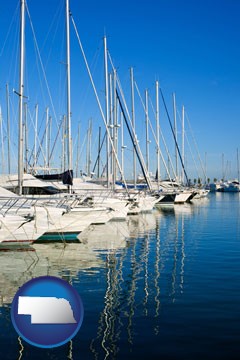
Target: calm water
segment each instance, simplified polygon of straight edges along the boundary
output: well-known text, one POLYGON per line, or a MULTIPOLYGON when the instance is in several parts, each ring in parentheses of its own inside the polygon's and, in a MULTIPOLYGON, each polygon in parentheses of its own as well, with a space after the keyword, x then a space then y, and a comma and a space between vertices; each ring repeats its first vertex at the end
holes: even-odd
POLYGON ((240 194, 219 194, 210 194, 208 199, 201 200, 192 204, 164 208, 151 214, 131 217, 128 222, 114 223, 92 229, 87 244, 70 244, 65 250, 62 245, 35 245, 33 252, 0 252, 0 359, 124 359, 239 359, 240 346, 240 194), (17 336, 10 319, 10 304, 19 286, 33 277, 43 275, 55 275, 70 281, 79 292, 84 303, 85 313, 83 324, 78 334, 69 344, 53 349, 39 349, 27 344, 17 336))

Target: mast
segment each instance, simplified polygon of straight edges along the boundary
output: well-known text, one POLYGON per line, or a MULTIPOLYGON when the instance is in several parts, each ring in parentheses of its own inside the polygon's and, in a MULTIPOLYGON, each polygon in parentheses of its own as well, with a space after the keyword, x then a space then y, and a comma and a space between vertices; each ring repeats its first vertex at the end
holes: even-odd
POLYGON ((239 156, 238 147, 237 150, 237 175, 238 183, 240 179, 239 174, 239 156))
MULTIPOLYGON (((88 63, 86 56, 84 52, 76 26, 75 22, 74 21, 72 17, 72 19, 73 25, 76 32, 77 37, 79 44, 83 57, 84 61, 93 89, 97 102, 106 130, 106 137, 107 135, 112 146, 112 141, 110 135, 109 129, 107 125, 106 118, 103 111, 99 98, 96 88, 88 63)), ((124 177, 124 175, 121 168, 120 163, 117 157, 115 150, 113 146, 113 152, 116 159, 117 165, 121 174, 124 184, 126 185, 126 184, 124 177)), ((129 194, 127 187, 127 185, 126 188, 126 192, 129 194)), ((118 78, 117 81, 118 83, 118 78)))
POLYGON ((161 176, 160 161, 160 133, 159 116, 159 84, 157 80, 156 82, 156 126, 157 144, 157 178, 158 188, 159 188, 161 176))
MULTIPOLYGON (((163 94, 162 90, 160 88, 160 91, 164 106, 167 116, 171 130, 172 133, 174 138, 175 144, 177 148, 178 153, 180 161, 181 161, 183 175, 185 175, 187 184, 189 184, 189 180, 185 169, 183 158, 180 151, 179 147, 177 143, 174 131, 171 121, 170 117, 166 104, 163 94)), ((175 174, 174 175, 175 177, 175 174)))
POLYGON ((177 126, 176 109, 176 102, 175 93, 173 93, 173 107, 174 123, 174 132, 176 141, 175 146, 175 169, 176 175, 178 178, 178 157, 177 144, 176 146, 177 142, 177 126))
MULTIPOLYGON (((109 144, 109 172, 111 175, 111 179, 113 179, 113 170, 114 164, 113 166, 114 159, 113 152, 112 148, 114 132, 113 127, 114 127, 113 124, 113 77, 111 72, 109 75, 109 124, 110 134, 112 142, 111 142, 112 144, 109 144)), ((113 186, 113 182, 112 180, 112 184, 113 186)))
POLYGON ((19 88, 19 92, 18 90, 19 98, 19 123, 18 125, 19 127, 18 132, 19 130, 18 141, 18 189, 19 195, 22 195, 23 179, 23 100, 24 78, 24 54, 25 32, 25 0, 20 0, 20 12, 21 16, 20 23, 20 61, 19 88))
POLYGON ((150 190, 152 190, 152 186, 150 176, 149 178, 149 174, 146 168, 145 161, 144 161, 142 153, 137 140, 136 134, 131 127, 132 125, 132 123, 129 124, 130 117, 126 104, 124 97, 123 97, 125 109, 126 109, 127 116, 126 116, 123 105, 122 106, 121 100, 117 92, 117 97, 119 101, 120 109, 123 115, 124 120, 129 134, 133 145, 134 145, 134 149, 138 158, 141 169, 149 189, 150 190))
MULTIPOLYGON (((104 37, 104 63, 105 83, 105 110, 106 126, 109 127, 109 93, 108 74, 108 70, 107 51, 107 40, 105 35, 104 37)), ((109 140, 109 133, 107 133, 106 140, 106 165, 107 185, 108 189, 110 185, 109 172, 110 174, 109 167, 110 163, 109 158, 109 147, 110 149, 109 140)))
MULTIPOLYGON (((153 136, 157 146, 158 152, 159 150, 159 155, 160 155, 166 170, 170 180, 171 177, 169 171, 169 167, 166 163, 161 152, 160 146, 158 144, 157 138, 154 130, 151 123, 149 116, 148 117, 148 123, 150 126, 152 133, 153 136)), ((175 177, 175 172, 172 164, 171 159, 169 155, 169 151, 167 147, 166 143, 162 134, 161 133, 160 128, 159 129, 159 136, 160 134, 162 135, 163 145, 164 143, 165 148, 169 158, 173 171, 175 177)), ((137 91, 141 101, 142 105, 144 109, 145 115, 146 117, 146 108, 145 104, 144 104, 138 88, 136 84, 137 83, 135 83, 137 91)), ((149 142, 151 142, 150 140, 149 142)))
POLYGON ((146 168, 149 173, 149 142, 149 124, 148 107, 148 91, 146 88, 145 93, 145 113, 146 131, 146 168))
POLYGON ((91 172, 91 147, 92 129, 92 119, 89 119, 87 135, 87 141, 86 158, 86 170, 87 176, 89 176, 90 178, 91 172))
POLYGON ((101 144, 101 127, 99 126, 98 142, 98 152, 97 167, 97 177, 99 180, 100 174, 100 160, 101 144))
MULTIPOLYGON (((70 98, 71 100, 70 85, 70 42, 69 21, 69 17, 70 13, 69 8, 69 0, 66 0, 66 58, 67 78, 67 153, 68 169, 70 172, 73 168, 72 163, 72 155, 71 128, 71 105, 70 98)), ((70 186, 69 188, 69 192, 71 192, 70 186)))
POLYGON ((35 130, 34 147, 34 173, 35 171, 37 159, 37 136, 38 120, 38 104, 36 104, 35 107, 35 130))
POLYGON ((6 84, 6 91, 7 107, 7 124, 8 140, 8 172, 10 175, 11 171, 11 167, 10 152, 10 114, 9 97, 9 91, 8 84, 6 84))
POLYGON ((79 175, 79 165, 80 149, 80 122, 78 125, 78 130, 77 145, 77 154, 76 169, 76 177, 80 176, 79 175))
POLYGON ((127 147, 125 146, 124 145, 124 131, 123 124, 124 126, 123 121, 123 114, 121 111, 120 116, 121 132, 121 167, 124 174, 124 149, 127 147))
POLYGON ((66 128, 66 117, 64 114, 62 124, 62 171, 63 173, 66 169, 66 159, 65 144, 66 128))
POLYGON ((184 145, 185 129, 184 130, 185 111, 184 106, 182 106, 182 159, 183 163, 182 174, 182 183, 184 180, 184 169, 185 155, 184 150, 185 152, 184 145))
POLYGON ((224 153, 222 153, 222 181, 226 180, 225 179, 225 172, 224 165, 225 167, 224 162, 224 153))
POLYGON ((28 130, 27 113, 27 104, 25 101, 24 106, 24 129, 25 149, 25 165, 24 172, 27 173, 28 173, 28 130))
MULTIPOLYGON (((132 115, 132 127, 135 133, 135 108, 134 91, 134 82, 133 69, 131 66, 130 70, 131 86, 131 97, 132 115)), ((135 147, 133 143, 133 174, 134 188, 136 188, 137 179, 136 178, 136 156, 135 147)))
POLYGON ((50 173, 50 152, 51 138, 52 122, 52 118, 50 115, 48 123, 48 146, 47 161, 48 173, 50 173))
POLYGON ((207 174, 206 176, 207 172, 207 152, 205 152, 205 157, 204 172, 205 180, 205 184, 207 184, 207 174))
POLYGON ((47 173, 48 154, 48 140, 49 132, 48 134, 49 128, 49 124, 48 126, 49 118, 49 109, 47 106, 46 111, 46 122, 45 139, 45 150, 44 163, 45 173, 47 173))
POLYGON ((90 123, 89 127, 90 125, 89 132, 89 158, 88 156, 89 161, 88 165, 89 173, 89 177, 91 177, 91 170, 92 158, 92 154, 91 156, 92 152, 92 119, 90 119, 90 123))
MULTIPOLYGON (((118 156, 118 128, 117 109, 117 104, 116 85, 116 69, 114 69, 113 72, 113 147, 114 147, 116 152, 116 156, 118 156)), ((112 153, 113 161, 113 189, 115 189, 115 185, 117 177, 117 169, 116 158, 115 158, 112 153)))

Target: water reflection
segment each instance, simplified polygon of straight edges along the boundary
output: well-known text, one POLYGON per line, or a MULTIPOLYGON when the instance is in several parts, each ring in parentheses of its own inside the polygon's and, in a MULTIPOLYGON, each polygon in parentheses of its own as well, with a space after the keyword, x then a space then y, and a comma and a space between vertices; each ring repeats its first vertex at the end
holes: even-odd
POLYGON ((81 270, 92 275, 98 272, 98 269, 105 267, 104 259, 100 256, 100 252, 121 249, 126 247, 126 239, 129 233, 127 229, 127 224, 114 222, 108 224, 92 227, 88 229, 88 240, 83 243, 65 244, 61 243, 51 244, 35 244, 30 248, 25 249, 25 251, 4 251, 0 252, 0 306, 11 303, 14 296, 19 287, 29 280, 35 277, 47 275, 58 276, 63 278, 68 281, 77 277, 81 270))
POLYGON ((20 337, 18 337, 19 349, 19 355, 18 360, 21 360, 23 355, 23 352, 24 348, 20 337))
MULTIPOLYGON (((159 316, 161 302, 160 304, 160 277, 161 273, 160 266, 160 259, 161 249, 160 244, 161 246, 160 237, 160 229, 159 224, 157 221, 155 233, 156 243, 156 251, 154 269, 154 285, 156 292, 154 299, 155 301, 155 312, 154 316, 156 320, 159 316)), ((154 328, 154 334, 158 336, 159 330, 159 325, 157 322, 154 328)))
POLYGON ((128 251, 117 256, 113 253, 107 255, 107 261, 106 282, 107 286, 104 298, 104 306, 99 316, 97 335, 92 339, 90 347, 95 359, 115 359, 120 349, 120 343, 124 343, 125 349, 128 345, 128 353, 133 352, 135 340, 138 336, 140 324, 151 323, 153 335, 157 336, 160 331, 160 320, 161 310, 165 303, 170 301, 174 303, 184 291, 184 271, 185 259, 184 228, 186 212, 184 207, 182 213, 179 208, 178 212, 173 211, 174 216, 166 217, 165 210, 129 218, 130 239, 128 251))
MULTIPOLYGON (((161 318, 168 304, 178 302, 184 293, 185 279, 185 267, 187 256, 185 248, 186 223, 189 227, 189 218, 193 217, 197 207, 189 205, 162 208, 151 213, 132 216, 125 222, 110 222, 104 225, 93 226, 81 235, 82 244, 37 244, 32 247, 32 251, 21 253, 14 252, 8 253, 0 253, 0 266, 1 306, 10 304, 18 288, 28 280, 36 276, 49 275, 59 276, 70 282, 74 280, 79 284, 87 284, 91 283, 91 287, 100 282, 102 290, 106 288, 100 311, 96 313, 97 330, 92 333, 89 348, 90 353, 85 358, 104 359, 116 359, 124 346, 125 352, 131 354, 135 349, 135 345, 146 329, 148 336, 158 337, 161 333, 161 318)), ((68 346, 68 358, 74 358, 74 340, 68 346)), ((22 358, 24 350, 20 337, 18 359, 22 358)))
POLYGON ((21 285, 33 277, 34 271, 35 266, 39 260, 39 259, 35 251, 18 252, 12 251, 14 252, 0 252, 0 306, 3 306, 5 304, 10 304, 16 292, 21 285))

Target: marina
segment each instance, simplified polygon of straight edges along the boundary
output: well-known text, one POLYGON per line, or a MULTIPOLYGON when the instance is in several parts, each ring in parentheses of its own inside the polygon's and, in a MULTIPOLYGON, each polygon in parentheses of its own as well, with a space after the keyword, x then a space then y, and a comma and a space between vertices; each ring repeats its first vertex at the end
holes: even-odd
POLYGON ((131 215, 126 222, 112 222, 99 226, 100 230, 93 227, 86 243, 70 244, 32 244, 31 250, 0 252, 1 275, 0 340, 0 350, 1 358, 8 359, 76 359, 80 355, 85 359, 144 359, 149 356, 153 359, 165 358, 178 359, 238 359, 240 340, 239 336, 240 312, 239 298, 240 294, 239 275, 240 237, 239 194, 223 193, 212 193, 208 197, 189 204, 166 206, 147 214, 131 215), (30 278, 44 275, 53 275, 69 281, 80 292, 84 305, 85 313, 82 327, 74 339, 59 349, 36 349, 19 338, 14 330, 9 316, 12 298, 19 287, 30 278))
MULTIPOLYGON (((222 99, 222 82, 228 95, 230 81, 237 83, 237 71, 231 73, 220 55, 208 69, 209 78, 205 80, 205 63, 216 56, 212 49, 215 45, 218 54, 223 54, 218 34, 202 28, 202 19, 196 10, 192 3, 186 12, 173 0, 176 16, 174 32, 166 21, 172 17, 172 4, 150 0, 149 7, 140 2, 123 0, 118 16, 123 20, 117 24, 108 0, 102 2, 46 1, 38 4, 32 0, 11 0, 0 15, 2 24, 0 42, 0 159, 0 360, 51 359, 117 360, 126 359, 214 360, 233 360, 239 358, 240 342, 240 264, 240 178, 238 124, 240 113, 232 98, 222 99), (18 296, 20 290, 29 280, 53 277, 59 282, 56 286, 50 281, 32 290, 26 287, 18 296), (99 45, 93 42, 104 22, 111 25, 116 41, 105 29, 99 45), (32 341, 16 326, 15 315, 27 330, 33 331, 32 341), (230 124, 228 138, 219 123, 227 119, 230 124), (187 64, 192 57, 183 53, 191 48, 196 63, 187 64), (54 304, 54 314, 48 318, 48 304, 54 304), (42 314, 38 313, 42 298, 46 296, 42 314), (47 326, 43 342, 35 342, 47 326), (208 56, 197 55, 202 45, 208 56), (131 20, 135 17, 138 25, 135 30, 131 20), (30 312, 31 296, 36 298, 30 312), (58 310, 63 312, 61 319, 57 317, 58 310), (123 42, 120 32, 124 34, 127 43, 123 42), (213 114, 215 95, 218 100, 213 114), (69 298, 72 287, 74 302, 69 298), (66 324, 66 338, 62 330, 66 324), (154 28, 162 28, 162 34, 154 28), (43 296, 37 292, 44 289, 43 296), (214 76, 211 67, 217 71, 214 76)), ((236 23, 226 16, 215 26, 225 33, 224 23, 228 24, 228 54, 236 50, 231 44, 236 33, 230 25, 236 23)), ((208 27, 212 29, 212 19, 215 15, 214 0, 207 8, 208 27)), ((225 0, 220 4, 221 15, 239 13, 226 5, 225 0)))

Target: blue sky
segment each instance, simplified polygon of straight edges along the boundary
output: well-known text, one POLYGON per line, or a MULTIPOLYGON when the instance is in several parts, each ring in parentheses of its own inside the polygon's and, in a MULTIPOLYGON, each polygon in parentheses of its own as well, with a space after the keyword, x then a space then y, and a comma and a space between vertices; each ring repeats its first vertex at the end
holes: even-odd
MULTIPOLYGON (((108 0, 98 1, 70 0, 70 7, 93 74, 103 108, 104 102, 103 45, 101 40, 106 33, 110 53, 116 67, 129 105, 130 105, 130 91, 129 68, 133 67, 136 82, 143 97, 145 89, 148 89, 152 102, 155 103, 154 82, 158 79, 172 118, 172 92, 176 94, 178 112, 184 104, 203 163, 206 161, 207 173, 210 178, 222 176, 222 154, 224 154, 225 177, 237 177, 236 151, 240 144, 239 138, 240 122, 240 64, 240 28, 239 24, 240 8, 240 0, 204 0, 200 1, 164 0, 137 1, 133 0, 114 2, 108 0)), ((62 115, 66 112, 65 85, 64 0, 28 0, 27 2, 53 101, 56 115, 55 122, 59 122, 62 115)), ((16 153, 17 99, 11 90, 18 87, 18 21, 19 5, 17 0, 0 3, 1 24, 0 45, 0 95, 5 133, 4 142, 6 155, 6 113, 5 84, 9 83, 11 102, 11 129, 12 157, 16 153)), ((103 125, 86 72, 75 34, 71 23, 72 120, 74 151, 76 155, 76 135, 79 122, 81 143, 83 148, 89 118, 93 120, 92 160, 94 164, 97 142, 98 127, 103 125)), ((39 102, 39 117, 43 120, 45 106, 50 106, 50 110, 53 114, 46 87, 36 54, 28 15, 26 21, 26 85, 25 90, 28 97, 29 114, 34 118, 34 105, 39 102)), ((144 113, 138 97, 135 93, 137 131, 143 153, 145 156, 144 131, 144 113)), ((163 106, 160 102, 160 120, 162 129, 174 162, 174 145, 163 106)), ((186 165, 190 178, 198 177, 191 156, 186 140, 186 165)), ((131 147, 126 135, 126 171, 131 178, 131 147)), ((155 151, 153 138, 150 146, 152 162, 149 170, 155 171, 155 151)), ((186 134, 197 163, 197 156, 189 130, 186 125, 186 134)), ((83 149, 80 167, 84 169, 86 155, 83 149)), ((29 149, 32 143, 32 130, 29 124, 29 149)), ((59 147, 54 162, 58 162, 61 151, 59 147)), ((152 111, 150 118, 154 125, 154 115, 152 111)), ((180 137, 180 121, 178 127, 180 137)), ((199 168, 199 176, 203 176, 199 168)))

